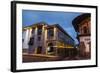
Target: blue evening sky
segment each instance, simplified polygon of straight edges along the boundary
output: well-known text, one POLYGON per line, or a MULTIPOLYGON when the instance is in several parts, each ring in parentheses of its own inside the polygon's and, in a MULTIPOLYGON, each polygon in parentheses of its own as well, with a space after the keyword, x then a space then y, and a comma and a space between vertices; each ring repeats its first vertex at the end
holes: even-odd
POLYGON ((76 42, 77 44, 78 42, 76 38, 76 33, 72 24, 72 21, 73 19, 83 13, 69 12, 63 12, 49 11, 43 11, 29 10, 23 10, 22 13, 22 22, 23 26, 26 26, 31 25, 38 22, 45 22, 50 25, 54 24, 58 24, 72 37, 76 42))

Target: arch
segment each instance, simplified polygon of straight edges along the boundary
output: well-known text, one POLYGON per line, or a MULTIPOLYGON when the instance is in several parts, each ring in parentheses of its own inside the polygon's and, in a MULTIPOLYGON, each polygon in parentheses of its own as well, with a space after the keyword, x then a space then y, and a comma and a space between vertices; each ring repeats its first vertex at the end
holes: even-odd
POLYGON ((51 47, 53 46, 53 43, 48 43, 48 46, 51 47))
POLYGON ((53 43, 48 43, 48 47, 47 51, 50 52, 54 52, 54 50, 53 43))

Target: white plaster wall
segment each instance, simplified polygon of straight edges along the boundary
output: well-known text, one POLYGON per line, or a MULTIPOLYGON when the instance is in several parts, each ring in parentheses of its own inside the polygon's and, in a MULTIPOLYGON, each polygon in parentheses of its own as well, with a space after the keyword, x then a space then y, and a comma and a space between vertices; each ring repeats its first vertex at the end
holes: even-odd
POLYGON ((87 37, 83 36, 85 37, 80 37, 80 42, 84 42, 85 43, 85 47, 86 47, 85 51, 87 52, 91 51, 89 50, 89 46, 88 42, 90 42, 90 36, 85 36, 87 37), (87 39, 89 40, 86 40, 87 39))
POLYGON ((28 43, 31 36, 31 33, 32 29, 26 29, 28 30, 24 31, 23 35, 22 33, 23 37, 21 37, 25 40, 24 41, 22 44, 22 48, 24 49, 28 49, 28 43))

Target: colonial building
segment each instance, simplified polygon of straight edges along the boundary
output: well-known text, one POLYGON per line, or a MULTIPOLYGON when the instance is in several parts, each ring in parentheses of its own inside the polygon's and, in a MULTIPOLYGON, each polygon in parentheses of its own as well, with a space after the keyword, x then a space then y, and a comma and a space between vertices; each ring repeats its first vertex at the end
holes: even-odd
POLYGON ((85 13, 77 17, 73 20, 73 25, 77 33, 77 37, 79 41, 79 55, 82 57, 90 58, 91 54, 91 15, 89 13, 85 13))
POLYGON ((41 22, 34 24, 30 26, 24 27, 23 28, 22 36, 23 36, 22 38, 23 44, 22 48, 25 49, 29 49, 29 47, 28 43, 31 37, 32 39, 33 37, 33 43, 32 47, 33 46, 32 50, 33 54, 41 54, 52 55, 56 55, 54 56, 58 55, 63 56, 68 55, 69 52, 65 52, 68 51, 66 50, 70 48, 70 49, 72 48, 73 50, 74 46, 74 41, 68 33, 66 33, 66 31, 58 24, 48 25, 48 24, 44 22, 41 22))

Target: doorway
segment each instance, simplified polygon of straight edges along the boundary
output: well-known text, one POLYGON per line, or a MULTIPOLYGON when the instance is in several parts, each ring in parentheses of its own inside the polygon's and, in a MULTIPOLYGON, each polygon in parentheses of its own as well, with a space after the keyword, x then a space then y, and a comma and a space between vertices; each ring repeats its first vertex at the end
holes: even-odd
POLYGON ((53 54, 54 52, 54 48, 52 43, 50 43, 48 44, 47 53, 49 54, 53 54))
POLYGON ((42 52, 42 47, 40 45, 37 49, 37 54, 41 54, 42 52))

